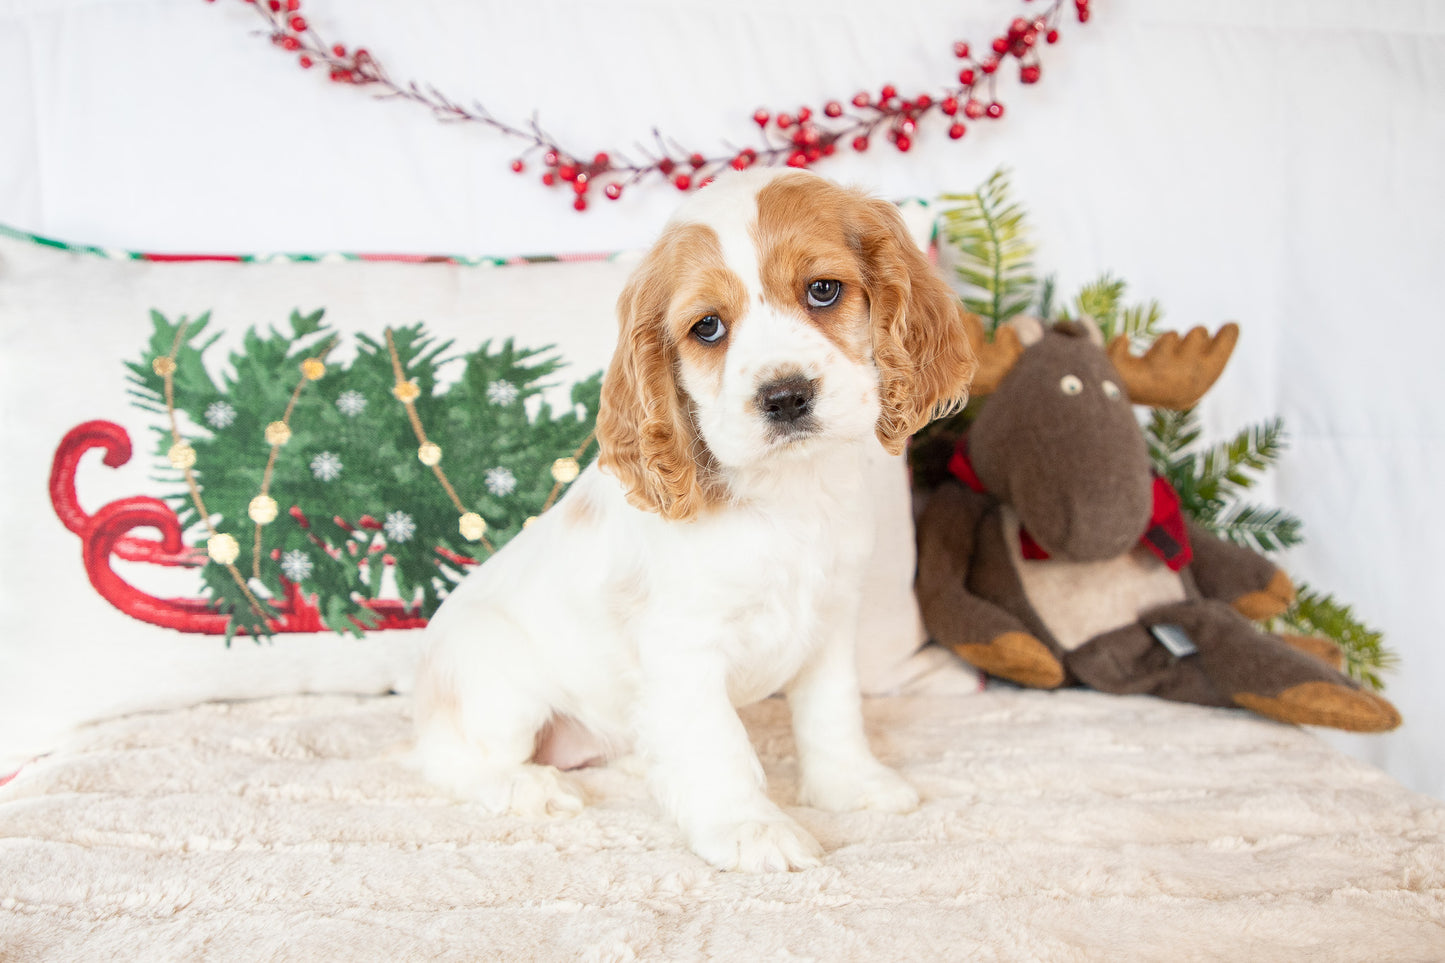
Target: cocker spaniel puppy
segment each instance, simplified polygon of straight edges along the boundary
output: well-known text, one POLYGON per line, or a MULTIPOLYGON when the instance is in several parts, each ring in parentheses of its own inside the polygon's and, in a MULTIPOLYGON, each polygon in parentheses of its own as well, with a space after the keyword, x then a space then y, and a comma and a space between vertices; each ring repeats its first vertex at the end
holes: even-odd
POLYGON ((680 826, 693 850, 716 867, 760 871, 814 866, 822 851, 811 836, 765 796, 763 772, 734 707, 785 691, 798 744, 802 804, 829 810, 911 810, 919 802, 914 788, 874 758, 864 737, 855 663, 859 587, 873 529, 862 461, 871 445, 896 453, 930 417, 964 402, 975 364, 956 299, 909 237, 896 208, 802 171, 729 174, 684 203, 629 281, 618 302, 619 342, 604 381, 597 427, 601 454, 557 505, 460 584, 436 613, 416 686, 417 759, 428 779, 495 812, 576 811, 583 802, 558 770, 631 751, 641 756, 656 798, 680 826))

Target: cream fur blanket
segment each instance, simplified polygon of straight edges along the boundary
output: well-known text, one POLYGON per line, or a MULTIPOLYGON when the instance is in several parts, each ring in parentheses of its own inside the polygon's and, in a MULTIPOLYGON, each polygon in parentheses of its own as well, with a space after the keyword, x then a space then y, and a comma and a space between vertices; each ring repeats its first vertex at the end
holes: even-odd
MULTIPOLYGON (((66 749, 27 767, 0 792, 0 958, 8 960, 825 960, 1445 960, 1445 808, 1323 745, 1306 732, 1236 713, 1078 691, 1051 694, 1003 689, 960 698, 918 696, 869 700, 867 714, 874 747, 920 787, 925 804, 911 816, 791 811, 829 850, 824 868, 787 875, 752 876, 714 872, 686 850, 626 764, 579 774, 592 805, 578 817, 542 822, 493 817, 436 795, 395 761, 409 728, 405 698, 294 697, 129 717, 93 727, 66 749)), ((771 700, 744 713, 778 800, 791 807, 796 771, 784 704, 771 700)))

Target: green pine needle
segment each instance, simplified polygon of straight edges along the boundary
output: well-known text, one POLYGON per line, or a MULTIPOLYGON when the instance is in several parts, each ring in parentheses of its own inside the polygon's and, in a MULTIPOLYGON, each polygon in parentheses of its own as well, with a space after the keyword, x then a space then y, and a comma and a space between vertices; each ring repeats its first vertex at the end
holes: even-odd
POLYGON ((942 201, 956 205, 942 213, 944 237, 957 253, 956 273, 970 291, 963 298, 964 307, 983 318, 989 332, 1024 311, 1034 302, 1036 280, 1031 272, 1034 247, 1027 235, 1023 208, 1010 200, 1007 172, 1000 168, 974 193, 943 196, 942 201))
POLYGON ((1344 652, 1346 673, 1376 692, 1383 688, 1382 674, 1398 667, 1398 655, 1385 646, 1381 632, 1370 628, 1357 619, 1349 605, 1342 604, 1329 595, 1321 593, 1302 583, 1298 588, 1295 602, 1288 611, 1274 621, 1272 628, 1304 635, 1324 636, 1336 642, 1344 652))

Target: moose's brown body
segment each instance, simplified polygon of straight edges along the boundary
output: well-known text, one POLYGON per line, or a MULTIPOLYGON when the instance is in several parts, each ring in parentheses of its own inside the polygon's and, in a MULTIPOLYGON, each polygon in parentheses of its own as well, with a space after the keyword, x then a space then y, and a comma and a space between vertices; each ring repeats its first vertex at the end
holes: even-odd
POLYGON ((1221 372, 1238 333, 1232 324, 1211 339, 1199 328, 1182 340, 1168 335, 1142 360, 1116 342, 1107 353, 1088 327, 1074 323, 1046 331, 1035 323, 1009 330, 981 351, 985 365, 974 392, 993 394, 954 457, 953 470, 963 481, 946 482, 934 492, 919 522, 918 597, 930 635, 989 673, 1029 685, 1050 687, 1076 681, 1114 693, 1145 693, 1205 705, 1243 706, 1281 720, 1369 731, 1393 728, 1400 721, 1395 709, 1316 656, 1339 652, 1323 640, 1290 640, 1261 631, 1251 620, 1282 613, 1294 595, 1289 578, 1269 561, 1177 516, 1159 523, 1161 495, 1130 403, 1187 407, 1197 400, 1221 372), (1198 651, 1176 656, 1153 633, 1157 625, 1175 626, 1198 651))

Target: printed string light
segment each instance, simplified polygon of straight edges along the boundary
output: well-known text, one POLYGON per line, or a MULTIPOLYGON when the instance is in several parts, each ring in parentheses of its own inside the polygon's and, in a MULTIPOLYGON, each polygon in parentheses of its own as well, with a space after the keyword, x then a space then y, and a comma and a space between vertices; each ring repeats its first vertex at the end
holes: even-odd
POLYGON ((259 578, 263 527, 274 521, 278 514, 278 503, 268 494, 279 452, 292 436, 290 421, 301 394, 307 384, 319 380, 326 373, 325 358, 338 342, 338 336, 333 335, 317 355, 306 359, 300 365, 302 376, 292 394, 281 419, 268 424, 265 430, 265 437, 271 448, 259 494, 252 499, 248 506, 248 515, 255 524, 253 560, 253 577, 259 578))
POLYGON ((396 347, 392 329, 386 328, 385 337, 395 377, 392 393, 404 406, 419 444, 417 459, 432 470, 459 514, 459 532, 468 541, 479 541, 489 552, 493 553, 497 550, 486 537, 487 524, 480 514, 467 509, 441 467, 442 449, 428 438, 415 407, 415 400, 421 395, 421 388, 412 380, 407 379, 396 347))
POLYGON ((751 117, 760 129, 763 145, 706 154, 689 150, 653 129, 654 148, 637 147, 637 161, 616 150, 567 150, 533 119, 523 128, 501 121, 478 102, 466 108, 431 85, 396 82, 366 48, 327 43, 301 12, 302 0, 239 0, 254 7, 267 23, 272 44, 297 56, 301 68, 326 67, 331 81, 380 90, 383 97, 399 98, 424 106, 440 119, 479 124, 528 144, 510 166, 518 175, 527 171, 527 156, 541 153, 543 184, 572 195, 574 209, 584 211, 595 186, 611 201, 621 198, 626 188, 643 181, 664 181, 683 192, 707 185, 715 175, 729 168, 740 170, 757 165, 807 168, 835 154, 841 145, 859 152, 868 150, 880 129, 896 150, 907 153, 919 132, 919 122, 936 112, 946 120, 948 137, 958 141, 968 132, 965 120, 1002 119, 1006 108, 997 95, 998 73, 1010 57, 1018 61, 1021 84, 1037 84, 1043 75, 1039 46, 1057 43, 1063 6, 1071 3, 1081 24, 1091 18, 1091 0, 1023 1, 1034 15, 1016 17, 978 54, 967 41, 952 44, 959 67, 955 81, 906 98, 891 84, 882 85, 877 94, 861 90, 850 99, 828 100, 818 111, 805 105, 793 111, 757 110, 751 117))
POLYGON ((154 360, 152 366, 153 371, 164 379, 165 399, 172 441, 168 454, 169 463, 183 472, 192 501, 200 518, 208 530, 207 553, 211 560, 224 566, 233 577, 254 613, 261 618, 267 618, 267 612, 251 590, 235 563, 241 550, 234 536, 217 530, 205 505, 193 471, 196 460, 196 451, 180 434, 174 400, 174 376, 178 366, 175 360, 183 341, 188 322, 182 321, 179 325, 170 353, 154 360))

